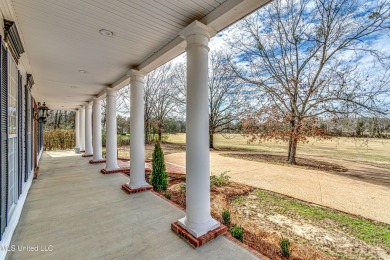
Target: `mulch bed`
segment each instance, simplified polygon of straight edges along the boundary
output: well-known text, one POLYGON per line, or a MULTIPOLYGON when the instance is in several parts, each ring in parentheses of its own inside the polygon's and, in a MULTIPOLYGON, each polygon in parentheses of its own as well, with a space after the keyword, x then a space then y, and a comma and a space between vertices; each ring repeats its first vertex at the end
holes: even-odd
MULTIPOLYGON (((250 153, 227 153, 222 155, 224 156, 251 161, 265 162, 289 166, 293 166, 287 162, 287 156, 279 155, 268 154, 250 153)), ((304 167, 304 168, 324 171, 333 172, 346 172, 349 170, 342 166, 335 164, 327 162, 312 159, 297 157, 296 160, 297 163, 296 166, 304 167)))
MULTIPOLYGON (((238 197, 245 196, 254 190, 254 188, 250 186, 228 181, 224 186, 213 186, 211 189, 211 213, 212 217, 223 223, 221 215, 224 210, 227 209, 231 210, 231 217, 232 223, 244 226, 244 245, 271 259, 287 259, 281 256, 279 243, 281 238, 277 233, 265 231, 260 227, 246 219, 245 216, 241 215, 237 211, 233 211, 231 205, 233 200, 238 197)), ((180 208, 185 210, 186 204, 186 195, 184 185, 186 180, 186 176, 182 174, 172 174, 168 173, 168 190, 163 192, 155 192, 158 194, 165 197, 169 194, 171 202, 180 208)), ((289 259, 332 259, 309 245, 297 244, 292 242, 291 247, 293 248, 293 252, 289 259)), ((149 179, 150 175, 146 173, 147 180, 149 179)), ((227 225, 229 229, 231 225, 227 225)))

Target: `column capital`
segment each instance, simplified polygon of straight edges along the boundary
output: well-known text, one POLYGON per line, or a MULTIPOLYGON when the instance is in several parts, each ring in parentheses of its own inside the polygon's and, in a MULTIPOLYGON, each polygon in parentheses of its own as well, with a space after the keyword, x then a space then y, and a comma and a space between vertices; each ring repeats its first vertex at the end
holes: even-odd
POLYGON ((146 74, 145 72, 137 70, 131 69, 127 74, 130 78, 130 82, 136 81, 139 82, 144 83, 144 78, 146 74))
POLYGON ((115 96, 117 91, 115 89, 111 88, 106 88, 106 95, 109 96, 115 96))
POLYGON ((199 35, 207 37, 209 39, 215 35, 216 33, 216 31, 212 28, 196 20, 190 24, 181 31, 179 32, 179 36, 187 40, 188 37, 194 35, 199 35))

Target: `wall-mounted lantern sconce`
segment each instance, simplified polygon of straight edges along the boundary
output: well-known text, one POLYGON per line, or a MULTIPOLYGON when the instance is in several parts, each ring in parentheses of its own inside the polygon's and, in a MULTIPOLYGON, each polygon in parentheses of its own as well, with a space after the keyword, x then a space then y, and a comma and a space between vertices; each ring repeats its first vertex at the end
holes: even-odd
POLYGON ((38 116, 40 120, 44 123, 46 123, 46 119, 48 115, 48 111, 51 110, 46 106, 45 101, 42 106, 39 101, 38 104, 38 114, 39 112, 38 116))

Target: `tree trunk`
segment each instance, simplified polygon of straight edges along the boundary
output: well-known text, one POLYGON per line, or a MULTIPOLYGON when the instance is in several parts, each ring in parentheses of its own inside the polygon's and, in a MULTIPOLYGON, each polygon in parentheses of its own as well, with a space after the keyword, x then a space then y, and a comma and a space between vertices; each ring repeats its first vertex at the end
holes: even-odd
POLYGON ((287 161, 289 161, 291 156, 291 149, 293 140, 293 136, 291 134, 289 138, 288 151, 288 156, 287 161))
POLYGON ((57 126, 58 129, 60 129, 62 114, 62 113, 63 112, 59 111, 58 121, 57 126))
POLYGON ((158 140, 161 144, 162 140, 162 124, 160 123, 158 123, 158 140))
POLYGON ((57 128, 58 113, 58 109, 55 114, 54 123, 54 130, 58 129, 57 128))
POLYGON ((103 123, 102 128, 104 129, 106 126, 106 117, 104 113, 103 118, 103 123))
POLYGON ((298 139, 299 127, 299 118, 295 120, 292 123, 293 129, 291 137, 292 137, 291 147, 289 151, 289 159, 288 163, 294 165, 296 165, 296 155, 298 139))
POLYGON ((211 131, 209 135, 209 148, 214 149, 214 139, 213 136, 214 138, 214 133, 211 131))
POLYGON ((291 156, 291 152, 293 141, 294 137, 293 139, 293 134, 295 130, 294 127, 295 129, 295 122, 294 120, 290 120, 291 133, 290 134, 289 138, 288 155, 287 161, 290 161, 291 156))
POLYGON ((145 144, 149 144, 149 123, 147 119, 145 122, 145 126, 144 133, 145 131, 144 140, 145 144))
POLYGON ((67 111, 63 112, 65 113, 64 118, 64 129, 67 129, 68 121, 68 116, 67 111))
POLYGON ((296 165, 296 157, 297 143, 297 139, 298 138, 294 137, 293 136, 291 144, 291 148, 289 152, 289 159, 288 163, 294 165, 296 165))

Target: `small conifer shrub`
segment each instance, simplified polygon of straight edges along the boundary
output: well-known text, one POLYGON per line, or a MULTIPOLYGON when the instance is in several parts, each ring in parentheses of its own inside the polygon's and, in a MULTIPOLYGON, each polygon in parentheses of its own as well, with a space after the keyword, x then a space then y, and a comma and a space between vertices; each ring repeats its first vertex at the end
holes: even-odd
POLYGON ((168 191, 166 194, 165 192, 165 197, 169 200, 171 200, 171 195, 168 191))
POLYGON ((168 180, 167 173, 165 168, 165 164, 163 151, 159 142, 156 142, 152 157, 152 169, 151 180, 150 180, 152 185, 156 191, 163 191, 167 189, 168 185, 168 180))
POLYGON ((229 210, 227 209, 226 209, 222 212, 222 216, 223 222, 225 225, 230 225, 230 215, 231 215, 229 210))
POLYGON ((280 242, 280 244, 281 252, 282 256, 287 257, 289 257, 291 253, 290 247, 290 243, 289 239, 283 238, 282 238, 280 242))
POLYGON ((243 235, 244 231, 243 227, 239 226, 235 224, 233 224, 231 228, 230 227, 229 231, 233 237, 237 239, 242 242, 243 242, 243 235))
POLYGON ((186 183, 181 183, 180 188, 183 193, 186 192, 186 183))

